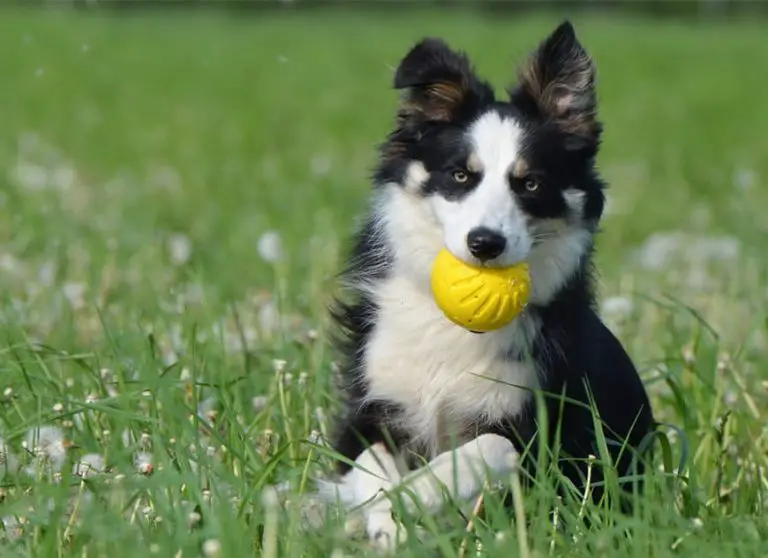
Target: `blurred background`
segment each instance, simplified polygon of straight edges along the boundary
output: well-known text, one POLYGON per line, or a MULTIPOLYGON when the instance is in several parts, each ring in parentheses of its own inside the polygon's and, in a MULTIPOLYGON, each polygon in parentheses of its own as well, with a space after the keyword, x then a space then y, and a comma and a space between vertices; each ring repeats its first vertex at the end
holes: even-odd
MULTIPOLYGON (((6 253, 5 292, 23 288, 25 304, 41 296, 50 309, 46 282, 67 285, 66 293, 130 307, 159 304, 172 286, 191 281, 217 300, 242 300, 258 285, 270 291, 275 269, 258 255, 259 238, 282 247, 284 285, 294 311, 320 320, 322 301, 346 238, 365 202, 376 151, 393 120, 397 94, 391 89, 392 71, 412 43, 424 35, 440 35, 471 54, 479 70, 501 90, 514 79, 514 67, 564 16, 572 17, 582 40, 598 62, 600 110, 607 131, 599 164, 611 187, 599 258, 608 294, 658 290, 664 280, 676 294, 723 293, 721 282, 756 281, 760 262, 749 260, 752 248, 759 256, 768 226, 763 218, 766 166, 764 139, 768 110, 760 94, 767 81, 760 62, 766 49, 764 3, 707 0, 686 2, 528 2, 386 1, 324 2, 317 0, 206 2, 74 1, 21 2, 0 12, 0 40, 5 56, 0 161, 3 166, 0 241, 6 253), (653 283, 635 285, 646 271, 654 276, 653 283), (714 278, 708 266, 715 260, 724 262, 714 278)), ((41 334, 50 334, 55 314, 31 320, 41 334)), ((712 312, 733 315, 730 303, 712 312)))
MULTIPOLYGON (((767 128, 768 3, 719 0, 634 2, 384 1, 256 0, 226 1, 51 0, 4 3, 0 12, 0 326, 9 348, 0 355, 6 386, 2 436, 18 445, 32 426, 76 412, 90 392, 111 397, 124 415, 104 411, 89 428, 65 423, 68 434, 97 453, 105 446, 101 431, 153 432, 156 454, 183 430, 187 409, 173 397, 161 398, 163 409, 136 407, 145 390, 193 378, 204 384, 186 404, 229 415, 233 424, 249 425, 244 441, 265 430, 299 438, 323 427, 303 406, 322 409, 334 401, 328 390, 332 357, 324 346, 325 310, 348 236, 365 206, 377 147, 393 123, 397 97, 391 86, 394 67, 417 39, 435 34, 470 54, 479 71, 501 90, 513 80, 515 66, 566 16, 598 64, 600 115, 606 129, 598 166, 611 187, 598 251, 602 313, 635 358, 658 407, 658 417, 687 429, 702 477, 702 502, 718 497, 726 480, 740 479, 745 461, 765 468, 768 307, 767 128), (271 405, 264 420, 265 397, 273 398, 275 361, 310 376, 313 389, 292 407, 271 405), (725 412, 733 413, 728 450, 714 425, 725 412), (730 456, 714 485, 714 465, 722 454, 730 456)), ((754 512, 764 477, 754 477, 747 495, 727 509, 754 512)), ((245 469, 257 471, 270 454, 268 449, 245 469)), ((223 479, 232 472, 230 457, 222 458, 223 479)))

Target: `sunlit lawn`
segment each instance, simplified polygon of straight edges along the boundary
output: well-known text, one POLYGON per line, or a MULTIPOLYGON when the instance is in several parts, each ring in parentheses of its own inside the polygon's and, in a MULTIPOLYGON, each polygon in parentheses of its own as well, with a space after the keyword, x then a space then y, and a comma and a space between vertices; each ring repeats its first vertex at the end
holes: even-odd
MULTIPOLYGON (((514 64, 559 21, 555 18, 492 20, 461 13, 258 15, 225 18, 209 14, 114 17, 2 10, 0 17, 0 334, 0 432, 4 441, 2 556, 214 556, 358 556, 368 550, 365 541, 345 532, 336 516, 317 532, 301 532, 296 505, 276 514, 276 532, 261 503, 264 486, 288 481, 294 493, 311 490, 306 478, 329 469, 328 453, 304 441, 322 442, 335 408, 324 312, 347 237, 364 205, 376 148, 393 120, 396 95, 390 88, 393 67, 418 37, 437 33, 468 52, 500 89, 512 79, 514 64)), ((600 166, 612 189, 599 251, 604 314, 640 366, 660 419, 683 430, 685 437, 668 428, 673 457, 662 463, 638 515, 580 532, 579 505, 564 503, 558 533, 542 507, 551 495, 543 488, 526 496, 531 556, 766 556, 768 549, 763 499, 768 488, 768 425, 766 203, 768 104, 761 100, 768 78, 758 67, 768 54, 768 38, 758 24, 693 26, 576 19, 577 30, 599 64, 601 107, 606 133, 600 166)), ((467 522, 450 506, 442 517, 424 519, 421 547, 412 536, 401 556, 458 555, 467 522)), ((484 557, 518 556, 522 547, 514 525, 491 504, 470 539, 482 541, 484 557)))

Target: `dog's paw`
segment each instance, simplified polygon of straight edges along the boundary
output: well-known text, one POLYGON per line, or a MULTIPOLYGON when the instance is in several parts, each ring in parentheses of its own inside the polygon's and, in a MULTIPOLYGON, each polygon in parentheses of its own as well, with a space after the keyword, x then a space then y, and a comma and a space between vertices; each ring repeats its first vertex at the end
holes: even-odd
POLYGON ((314 484, 316 488, 314 495, 317 499, 330 503, 336 503, 348 508, 353 506, 355 502, 354 486, 345 477, 340 480, 315 479, 314 484))
POLYGON ((407 537, 405 529, 398 525, 389 511, 378 511, 369 514, 366 520, 366 529, 370 542, 381 552, 387 554, 392 554, 397 547, 405 542, 407 537))
POLYGON ((436 478, 428 473, 424 473, 403 483, 402 499, 406 511, 411 514, 416 513, 421 509, 429 513, 438 511, 446 502, 446 496, 444 488, 436 478))

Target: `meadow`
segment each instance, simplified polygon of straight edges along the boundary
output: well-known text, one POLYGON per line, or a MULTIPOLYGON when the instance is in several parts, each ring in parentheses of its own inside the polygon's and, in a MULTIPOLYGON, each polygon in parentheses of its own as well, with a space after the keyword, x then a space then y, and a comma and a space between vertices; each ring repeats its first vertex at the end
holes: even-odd
MULTIPOLYGON (((393 69, 412 43, 423 35, 438 34, 469 53, 500 90, 514 78, 514 65, 559 21, 557 16, 486 18, 466 13, 329 13, 222 16, 211 14, 85 14, 4 9, 0 14, 0 407, 0 547, 3 556, 280 556, 362 556, 372 551, 344 518, 332 513, 322 528, 304 531, 297 496, 310 490, 309 478, 329 470, 332 455, 323 445, 335 407, 325 311, 348 236, 365 204, 377 145, 392 124, 397 95, 390 88, 393 69), (265 486, 290 486, 285 508, 263 497, 265 486)), ((768 39, 759 24, 658 22, 575 17, 578 34, 598 62, 602 120, 607 126, 599 166, 610 186, 608 210, 598 244, 602 314, 635 359, 664 428, 646 496, 634 515, 625 517, 578 502, 563 501, 555 521, 544 512, 553 497, 545 482, 524 497, 527 528, 504 516, 489 495, 486 516, 467 532, 465 519, 450 505, 440 517, 420 517, 421 541, 411 536, 399 556, 655 556, 768 556, 768 425, 768 240, 765 133, 768 128, 767 77, 755 62, 768 58, 768 39), (587 530, 578 519, 586 515, 594 520, 587 530)))

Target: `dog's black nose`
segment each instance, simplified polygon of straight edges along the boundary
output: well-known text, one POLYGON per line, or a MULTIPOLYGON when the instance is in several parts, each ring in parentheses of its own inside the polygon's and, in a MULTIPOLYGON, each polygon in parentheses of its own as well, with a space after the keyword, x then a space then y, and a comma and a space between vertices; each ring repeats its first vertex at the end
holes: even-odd
POLYGON ((483 262, 494 259, 503 253, 506 245, 506 241, 505 237, 485 227, 478 227, 471 230, 467 236, 467 245, 470 252, 474 257, 483 262))

